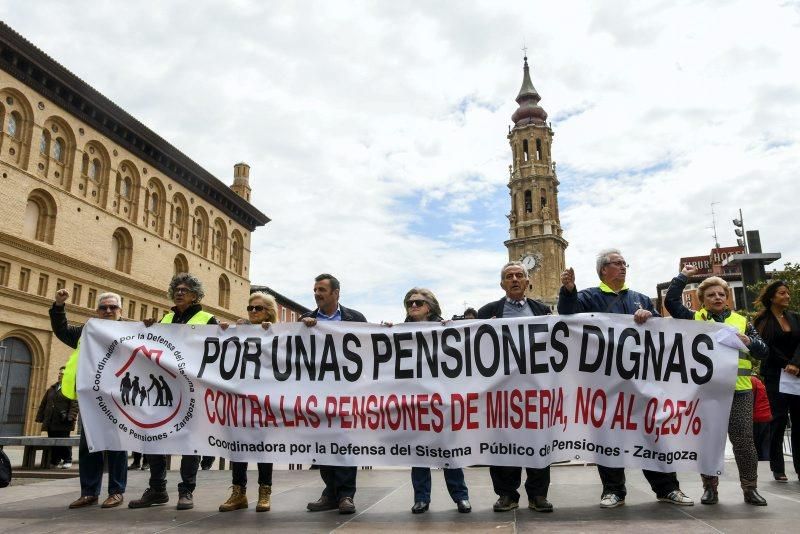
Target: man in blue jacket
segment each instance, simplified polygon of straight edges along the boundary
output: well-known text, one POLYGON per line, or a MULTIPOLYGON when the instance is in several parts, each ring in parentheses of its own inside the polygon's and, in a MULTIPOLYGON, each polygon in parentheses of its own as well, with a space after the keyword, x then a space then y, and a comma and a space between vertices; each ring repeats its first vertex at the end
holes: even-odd
MULTIPOLYGON (((574 271, 571 267, 563 271, 561 275, 562 286, 559 293, 558 312, 562 315, 586 312, 601 313, 612 313, 632 315, 636 324, 644 324, 650 317, 659 316, 648 296, 629 289, 626 283, 627 264, 619 249, 605 249, 597 255, 596 269, 600 282, 599 286, 577 291, 574 271)), ((644 474, 660 502, 690 506, 695 503, 680 490, 677 474, 643 470, 644 474)), ((614 508, 624 504, 626 493, 624 468, 614 468, 597 465, 603 488, 600 504, 601 508, 614 508)))

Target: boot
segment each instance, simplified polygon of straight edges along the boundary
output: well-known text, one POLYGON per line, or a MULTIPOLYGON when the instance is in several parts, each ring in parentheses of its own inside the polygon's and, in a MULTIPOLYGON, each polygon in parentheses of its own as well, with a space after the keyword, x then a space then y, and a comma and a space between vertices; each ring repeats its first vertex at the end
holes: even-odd
POLYGON ((246 490, 244 487, 237 485, 233 485, 231 495, 227 500, 227 501, 219 506, 219 512, 225 512, 232 511, 249 507, 248 506, 248 501, 246 495, 246 490))
POLYGON ((259 484, 259 493, 258 500, 256 508, 256 512, 263 512, 270 511, 271 507, 271 485, 259 484))
POLYGON ((767 501, 757 492, 755 480, 751 481, 741 480, 741 485, 743 492, 744 501, 745 503, 757 506, 767 506, 767 501))
POLYGON ((715 476, 711 476, 701 475, 704 491, 701 497, 701 503, 705 505, 718 504, 718 485, 719 479, 715 476))

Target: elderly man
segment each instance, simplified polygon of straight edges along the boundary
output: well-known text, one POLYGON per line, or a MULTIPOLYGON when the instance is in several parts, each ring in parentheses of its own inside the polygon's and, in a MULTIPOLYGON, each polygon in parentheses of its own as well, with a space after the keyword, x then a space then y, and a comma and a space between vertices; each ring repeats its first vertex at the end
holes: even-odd
MULTIPOLYGON (((352 514, 356 511, 353 499, 356 491, 356 485, 357 467, 329 466, 323 466, 319 468, 321 477, 325 483, 325 487, 319 500, 307 504, 308 511, 318 511, 338 509, 340 514, 352 514)), ((318 308, 301 316, 301 320, 308 328, 316 325, 318 321, 337 321, 368 322, 362 313, 339 305, 340 283, 332 274, 321 274, 315 278, 313 293, 318 308)))
MULTIPOLYGON (((575 274, 571 267, 563 271, 561 275, 562 286, 559 293, 558 312, 563 315, 585 312, 614 313, 632 315, 636 324, 644 324, 650 317, 659 316, 648 296, 629 289, 626 283, 627 263, 618 249, 607 249, 598 253, 596 261, 596 269, 600 282, 599 286, 576 291, 575 274)), ((681 491, 676 474, 642 470, 644 474, 660 502, 690 506, 695 503, 681 491)), ((624 468, 615 468, 597 465, 603 486, 600 508, 613 508, 624 505, 626 493, 624 468)))
MULTIPOLYGON (((485 305, 478 310, 477 315, 478 319, 530 317, 552 314, 550 308, 543 303, 525 297, 525 291, 529 284, 528 272, 521 262, 512 261, 502 267, 500 285, 505 292, 505 296, 499 300, 485 305)), ((510 511, 517 508, 520 496, 518 489, 521 482, 521 467, 491 466, 490 471, 494 491, 499 497, 492 507, 495 512, 510 511)), ((553 506, 547 499, 550 480, 550 466, 543 468, 526 468, 526 476, 525 489, 528 496, 528 508, 540 512, 553 512, 553 506)))
MULTIPOLYGON (((108 466, 108 496, 102 504, 102 508, 113 508, 122 504, 127 482, 127 451, 103 451, 89 452, 84 430, 81 423, 79 454, 79 474, 81 489, 81 497, 71 503, 68 508, 74 509, 96 504, 101 490, 104 459, 108 466)), ((52 330, 60 341, 74 349, 64 369, 60 392, 68 399, 76 399, 76 376, 80 349, 79 344, 83 325, 73 326, 68 324, 65 311, 65 303, 69 297, 69 292, 65 289, 59 289, 56 294, 54 303, 49 312, 52 330)), ((114 293, 103 293, 98 297, 97 318, 105 320, 121 320, 121 297, 114 293)))

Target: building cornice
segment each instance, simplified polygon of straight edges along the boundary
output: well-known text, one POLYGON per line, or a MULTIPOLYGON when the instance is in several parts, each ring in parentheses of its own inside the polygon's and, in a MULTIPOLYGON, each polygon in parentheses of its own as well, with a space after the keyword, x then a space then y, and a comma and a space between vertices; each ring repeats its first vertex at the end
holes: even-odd
POLYGON ((235 193, 225 184, 158 135, 50 57, 0 20, 0 68, 62 108, 165 175, 214 205, 251 232, 271 221, 268 217, 235 193))

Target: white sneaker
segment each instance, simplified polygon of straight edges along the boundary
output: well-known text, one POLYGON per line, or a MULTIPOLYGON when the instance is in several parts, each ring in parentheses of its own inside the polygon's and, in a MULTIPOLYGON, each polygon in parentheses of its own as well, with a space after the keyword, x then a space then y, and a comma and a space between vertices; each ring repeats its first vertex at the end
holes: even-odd
POLYGON ((617 495, 612 493, 608 493, 603 495, 600 502, 600 508, 615 508, 621 506, 625 504, 625 500, 617 495))
POLYGON ((68 469, 72 467, 72 462, 66 462, 61 465, 61 469, 68 469))
POLYGON ((678 489, 671 492, 665 497, 659 497, 657 501, 665 502, 677 505, 686 506, 694 506, 694 501, 686 496, 682 491, 678 489))

